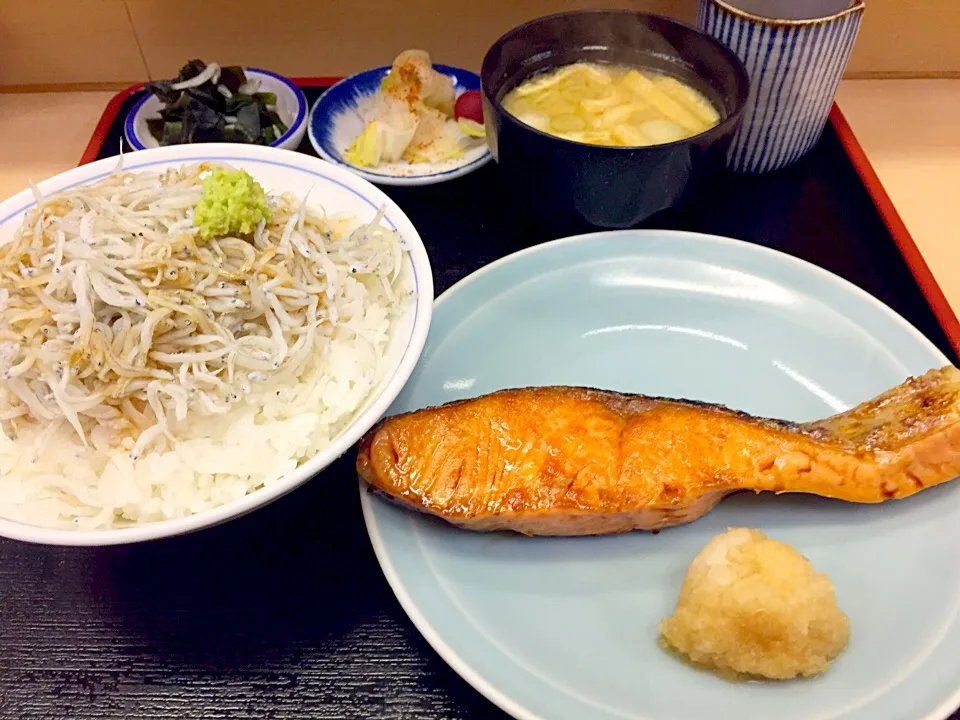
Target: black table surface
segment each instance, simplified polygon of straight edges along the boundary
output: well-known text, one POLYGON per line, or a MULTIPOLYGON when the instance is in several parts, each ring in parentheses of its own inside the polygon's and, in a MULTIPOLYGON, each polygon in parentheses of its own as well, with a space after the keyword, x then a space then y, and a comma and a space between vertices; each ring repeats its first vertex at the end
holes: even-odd
MULTIPOLYGON (((223 719, 489 720, 507 717, 459 678, 427 645, 404 614, 379 570, 362 521, 351 452, 315 479, 267 507, 222 526, 181 537, 131 546, 92 549, 47 547, 0 540, 0 720, 126 718, 223 719)), ((954 361, 956 357, 831 126, 816 148, 795 166, 763 176, 726 176, 710 197, 651 219, 644 226, 708 232, 743 239, 806 259, 852 281, 906 317, 954 361)), ((501 195, 494 163, 462 179, 421 188, 385 188, 418 227, 432 260, 437 293, 495 258, 549 238, 512 209, 501 195)), ((118 152, 123 118, 137 96, 127 99, 103 146, 101 157, 118 152)), ((305 89, 311 102, 321 90, 305 89)), ((300 150, 314 154, 306 139, 300 150)))

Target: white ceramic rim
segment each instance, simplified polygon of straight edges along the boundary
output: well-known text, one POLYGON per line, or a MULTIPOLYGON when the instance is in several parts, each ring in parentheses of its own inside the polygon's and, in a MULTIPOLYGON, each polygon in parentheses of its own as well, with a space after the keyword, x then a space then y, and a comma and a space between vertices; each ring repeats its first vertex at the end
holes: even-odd
MULTIPOLYGON (((244 67, 245 74, 254 76, 258 75, 268 77, 284 84, 297 102, 297 112, 294 120, 282 136, 267 146, 278 148, 297 134, 307 121, 308 113, 308 106, 305 95, 299 87, 289 79, 274 72, 258 68, 244 67)), ((124 121, 124 138, 133 149, 139 151, 150 149, 139 138, 135 130, 136 119, 143 111, 145 104, 154 96, 148 93, 132 107, 124 121)))
MULTIPOLYGON (((488 681, 449 645, 421 611, 410 595, 391 560, 373 510, 373 501, 362 479, 359 483, 361 507, 370 540, 381 569, 403 610, 426 641, 455 672, 482 695, 502 710, 518 720, 551 720, 530 710, 501 691, 488 681)), ((775 257, 795 266, 826 278, 864 299, 932 350, 947 365, 950 360, 925 336, 904 318, 887 305, 858 286, 823 268, 778 250, 736 239, 701 233, 671 230, 623 230, 602 232, 604 236, 644 235, 694 237, 716 244, 746 246, 749 250, 775 257)), ((443 292, 434 303, 435 308, 456 292, 497 267, 524 256, 547 251, 557 246, 593 241, 599 233, 589 233, 558 239, 523 249, 501 258, 469 274, 443 292)), ((947 720, 960 704, 960 686, 952 695, 939 704, 935 710, 916 720, 947 720)))
MULTIPOLYGON (((63 546, 101 546, 134 543, 188 533, 239 517, 280 497, 306 482, 349 450, 386 411, 407 382, 423 350, 431 323, 434 292, 432 271, 426 249, 414 225, 400 207, 381 190, 344 169, 292 150, 253 145, 222 143, 203 143, 146 149, 132 154, 129 161, 134 168, 170 157, 172 162, 208 159, 243 159, 282 162, 296 169, 297 162, 310 170, 377 204, 386 206, 391 220, 408 245, 410 261, 419 283, 419 291, 414 308, 416 314, 407 346, 392 376, 376 397, 367 399, 368 406, 320 453, 306 461, 290 474, 237 500, 190 516, 122 528, 90 531, 40 527, 0 517, 0 536, 33 543, 63 546)), ((104 172, 109 172, 117 163, 117 157, 110 157, 63 172, 39 183, 39 189, 46 193, 92 181, 104 172)), ((29 189, 0 202, 0 219, 24 212, 36 203, 29 189)))
MULTIPOLYGON (((488 145, 481 157, 448 170, 424 175, 412 176, 401 176, 369 172, 345 162, 327 152, 316 137, 313 128, 315 115, 320 107, 323 94, 314 102, 307 119, 307 134, 312 147, 319 157, 332 164, 340 166, 374 184, 392 186, 422 186, 440 183, 462 177, 484 166, 494 158, 488 145)), ((344 78, 330 86, 329 90, 352 81, 367 70, 344 78)), ((453 68, 460 72, 471 72, 461 68, 453 68)), ((371 68, 374 70, 382 68, 371 68)))

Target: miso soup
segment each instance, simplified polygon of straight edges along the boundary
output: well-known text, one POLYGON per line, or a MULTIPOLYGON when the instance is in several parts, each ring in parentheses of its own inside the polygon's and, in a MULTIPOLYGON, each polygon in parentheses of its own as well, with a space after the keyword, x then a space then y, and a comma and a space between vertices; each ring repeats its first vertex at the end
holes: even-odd
POLYGON ((507 94, 502 102, 505 110, 521 121, 543 132, 573 141, 606 146, 646 146, 673 142, 699 134, 717 125, 721 119, 718 111, 704 95, 688 85, 668 75, 629 67, 588 63, 576 63, 527 79, 507 94))

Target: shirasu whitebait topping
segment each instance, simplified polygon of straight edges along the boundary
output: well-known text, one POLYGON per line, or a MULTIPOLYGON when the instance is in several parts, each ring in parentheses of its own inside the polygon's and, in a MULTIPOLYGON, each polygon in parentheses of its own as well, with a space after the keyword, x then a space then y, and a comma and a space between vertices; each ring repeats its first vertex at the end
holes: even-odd
MULTIPOLYGON (((159 173, 117 171, 101 181, 44 198, 28 214, 13 240, 0 248, 0 418, 5 436, 13 438, 24 425, 41 424, 54 429, 66 421, 86 446, 97 435, 97 446, 124 447, 134 461, 150 449, 169 449, 177 443, 170 427, 192 415, 221 415, 266 381, 296 382, 307 361, 329 341, 345 313, 358 313, 356 283, 399 305, 409 292, 399 283, 404 251, 399 233, 385 225, 382 211, 370 222, 348 231, 350 218, 325 215, 307 206, 307 199, 285 194, 269 196, 273 216, 247 237, 221 237, 203 241, 193 223, 193 210, 202 196, 202 178, 214 165, 203 163, 159 173)), ((379 359, 383 344, 372 343, 379 359)))

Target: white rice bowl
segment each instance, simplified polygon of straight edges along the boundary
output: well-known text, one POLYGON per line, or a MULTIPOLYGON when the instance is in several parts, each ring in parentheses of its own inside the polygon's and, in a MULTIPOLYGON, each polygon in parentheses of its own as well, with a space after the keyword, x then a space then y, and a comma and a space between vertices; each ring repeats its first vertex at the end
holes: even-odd
MULTIPOLYGON (((352 297, 340 331, 334 331, 319 353, 310 357, 295 382, 273 378, 256 386, 225 415, 190 414, 171 429, 178 443, 132 460, 129 448, 105 446, 94 438, 86 448, 67 422, 46 433, 36 424, 13 439, 0 432, 0 535, 34 542, 69 545, 100 545, 139 541, 192 531, 243 514, 293 489, 347 451, 385 412, 410 375, 423 347, 429 326, 433 296, 432 275, 423 242, 400 208, 378 189, 344 169, 298 153, 262 147, 208 144, 146 150, 124 156, 123 170, 158 172, 204 160, 221 161, 248 171, 269 192, 289 192, 332 214, 349 213, 361 224, 371 222, 380 206, 385 208, 385 223, 397 228, 405 252, 399 281, 414 292, 392 320, 386 308, 361 296, 352 297), (73 517, 46 487, 66 488, 87 507, 73 517)), ((105 159, 60 175, 38 185, 44 195, 99 180, 116 167, 116 159, 105 159)), ((35 200, 28 190, 0 204, 0 245, 10 241, 35 200)))

